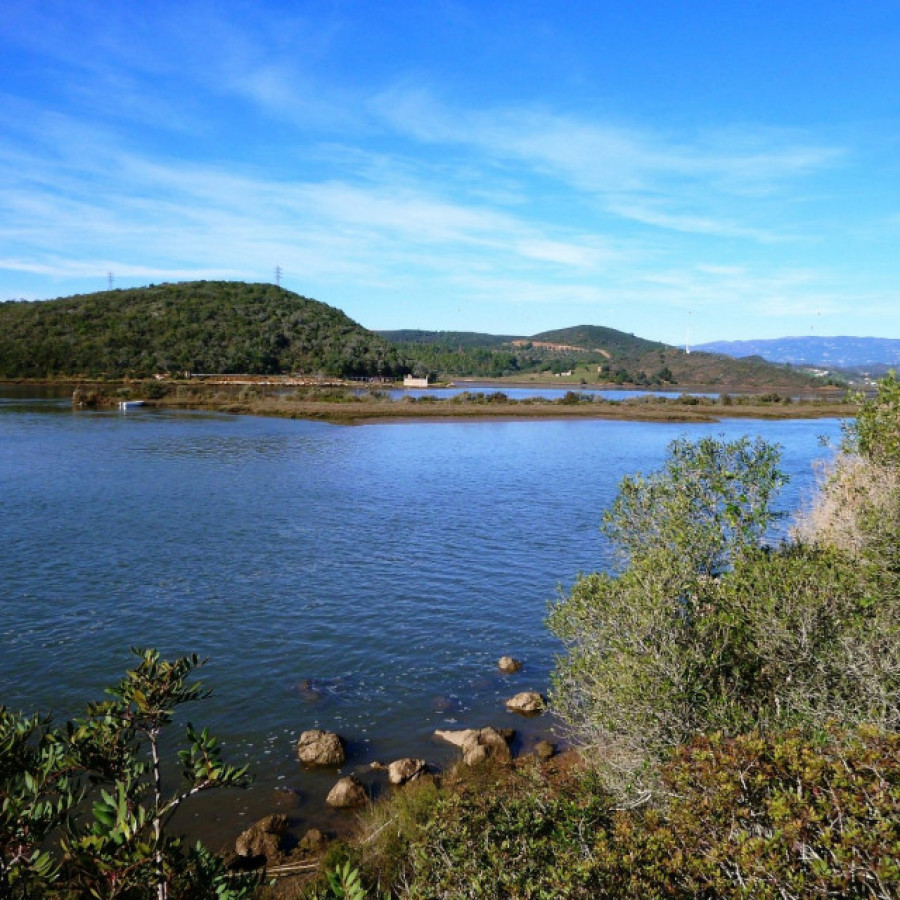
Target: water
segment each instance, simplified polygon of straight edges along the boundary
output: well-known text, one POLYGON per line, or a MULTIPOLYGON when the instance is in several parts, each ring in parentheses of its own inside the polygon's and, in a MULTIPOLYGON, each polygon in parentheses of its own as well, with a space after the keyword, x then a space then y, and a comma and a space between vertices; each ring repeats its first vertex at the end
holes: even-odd
MULTIPOLYGON (((550 386, 524 387, 499 386, 495 384, 462 383, 449 387, 443 387, 390 389, 386 393, 393 399, 432 397, 438 399, 447 399, 466 393, 483 393, 488 395, 498 393, 502 393, 512 400, 520 400, 542 398, 549 400, 559 400, 569 393, 583 394, 592 398, 619 401, 649 396, 675 398, 684 393, 679 389, 661 390, 618 389, 594 388, 570 383, 557 387, 550 386)), ((719 393, 701 393, 691 392, 692 396, 715 398, 719 397, 719 393)), ((359 393, 366 393, 365 389, 359 389, 359 393)))
POLYGON ((522 750, 553 725, 544 717, 528 720, 506 713, 502 701, 522 689, 545 690, 558 646, 543 624, 548 602, 579 573, 608 565, 610 557, 597 526, 622 474, 658 468, 670 440, 683 436, 756 434, 785 446, 783 466, 793 479, 780 504, 793 510, 812 492, 812 459, 824 455, 817 436, 838 437, 838 421, 729 421, 711 426, 604 421, 422 422, 345 427, 313 422, 196 413, 73 411, 64 398, 6 389, 0 397, 0 702, 14 708, 55 711, 58 720, 77 713, 130 665, 129 646, 154 646, 168 656, 194 652, 209 658, 202 678, 216 693, 190 716, 224 738, 229 760, 250 763, 258 781, 253 790, 201 809, 196 827, 228 835, 279 805, 300 822, 317 818, 335 775, 304 773, 293 756, 298 733, 314 726, 337 730, 350 742, 346 772, 363 771, 369 762, 413 755, 443 766, 458 752, 432 738, 434 729, 493 725, 518 727, 522 750), (526 666, 514 676, 499 675, 495 662, 503 653, 520 657, 526 666))

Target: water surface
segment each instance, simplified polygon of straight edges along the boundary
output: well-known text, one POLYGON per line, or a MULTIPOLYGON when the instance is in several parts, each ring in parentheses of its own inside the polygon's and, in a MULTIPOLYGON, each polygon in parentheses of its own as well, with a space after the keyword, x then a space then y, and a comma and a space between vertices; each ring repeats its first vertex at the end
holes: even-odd
POLYGON ((202 675, 216 693, 190 716, 224 738, 230 759, 250 762, 259 782, 252 792, 215 809, 227 829, 269 811, 276 800, 300 820, 317 809, 335 774, 305 774, 294 760, 293 746, 300 731, 314 726, 337 730, 349 740, 350 758, 344 772, 361 770, 368 762, 415 754, 444 765, 457 752, 430 737, 435 728, 504 725, 520 728, 523 750, 550 724, 545 719, 525 720, 505 712, 502 701, 521 689, 545 690, 558 646, 543 624, 548 602, 578 574, 610 564, 598 525, 622 474, 658 468, 670 440, 684 436, 757 434, 784 445, 784 466, 793 480, 780 499, 783 509, 794 509, 813 489, 812 459, 824 455, 817 436, 838 437, 838 421, 731 421, 708 426, 610 421, 417 422, 346 427, 306 421, 155 411, 72 411, 66 399, 19 389, 0 393, 0 704, 72 716, 130 666, 128 646, 155 646, 168 655, 195 652, 210 659, 202 675), (515 676, 499 676, 495 661, 505 653, 526 660, 515 676))

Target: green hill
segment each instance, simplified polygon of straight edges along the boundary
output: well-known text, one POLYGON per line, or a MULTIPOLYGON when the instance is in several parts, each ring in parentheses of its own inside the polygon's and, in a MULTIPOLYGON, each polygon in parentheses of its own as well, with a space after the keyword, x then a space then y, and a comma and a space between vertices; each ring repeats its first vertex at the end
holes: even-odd
POLYGON ((381 330, 376 332, 381 336, 393 344, 404 344, 437 346, 450 350, 455 350, 479 347, 496 347, 515 340, 516 336, 506 335, 498 335, 476 332, 435 331, 407 329, 389 331, 381 330))
POLYGON ((526 336, 494 335, 470 332, 384 331, 378 333, 393 343, 401 355, 418 374, 430 373, 438 377, 534 378, 549 374, 577 383, 612 384, 634 387, 708 386, 715 389, 771 389, 808 390, 819 385, 811 377, 788 366, 771 364, 759 359, 737 360, 721 354, 693 353, 607 327, 582 325, 526 336))
POLYGON ((630 334, 607 327, 587 325, 581 325, 568 328, 543 332, 532 337, 532 341, 569 345, 587 350, 593 350, 612 357, 631 358, 647 352, 668 349, 664 344, 636 337, 630 334))
POLYGON ((338 309, 269 284, 215 281, 198 281, 101 292, 45 301, 0 303, 0 377, 107 376, 147 376, 162 372, 235 373, 270 374, 294 372, 347 376, 396 375, 406 370, 398 353, 384 339, 358 325, 338 309))

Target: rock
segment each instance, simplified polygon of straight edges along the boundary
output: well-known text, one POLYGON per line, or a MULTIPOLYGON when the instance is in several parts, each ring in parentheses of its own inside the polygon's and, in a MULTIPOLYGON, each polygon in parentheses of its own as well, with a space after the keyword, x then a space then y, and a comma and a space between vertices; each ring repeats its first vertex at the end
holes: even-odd
POLYGON ((488 759, 504 762, 510 761, 512 757, 507 741, 497 730, 491 727, 479 729, 468 729, 460 731, 436 731, 435 735, 440 738, 460 747, 463 755, 463 761, 468 765, 476 765, 488 759))
POLYGON ((540 740, 535 744, 534 751, 535 755, 540 759, 547 760, 553 757, 556 753, 556 746, 548 740, 540 740))
POLYGON ((396 785, 401 785, 416 778, 425 772, 426 768, 425 760, 409 758, 404 758, 393 762, 388 767, 388 778, 390 783, 396 785))
POLYGON ((288 829, 288 818, 281 814, 274 814, 260 820, 245 831, 236 839, 235 850, 239 857, 250 858, 260 861, 264 860, 270 862, 281 855, 281 840, 288 829))
POLYGON ((498 667, 503 673, 511 674, 520 670, 522 666, 522 662, 510 656, 502 656, 498 662, 498 667))
POLYGON ((316 729, 303 732, 299 739, 297 747, 297 754, 300 761, 306 765, 313 766, 329 767, 342 765, 346 759, 346 755, 342 739, 337 734, 316 729))
POLYGON ((467 739, 474 735, 478 734, 478 729, 466 729, 462 730, 435 730, 434 735, 456 746, 461 747, 467 739))
POLYGON ((302 698, 311 702, 317 701, 322 698, 322 693, 312 680, 308 679, 301 679, 293 688, 302 698))
POLYGON ((506 701, 507 708, 512 711, 525 714, 535 714, 540 712, 544 709, 545 703, 544 699, 539 693, 531 691, 526 691, 518 694, 506 701))
POLYGON ((327 839, 323 833, 318 829, 314 828, 309 828, 298 842, 297 849, 303 853, 310 854, 318 854, 323 850, 327 843, 327 839))
POLYGON ((365 789, 354 776, 350 775, 340 779, 331 790, 326 798, 327 805, 336 808, 351 808, 365 805, 368 799, 365 789))

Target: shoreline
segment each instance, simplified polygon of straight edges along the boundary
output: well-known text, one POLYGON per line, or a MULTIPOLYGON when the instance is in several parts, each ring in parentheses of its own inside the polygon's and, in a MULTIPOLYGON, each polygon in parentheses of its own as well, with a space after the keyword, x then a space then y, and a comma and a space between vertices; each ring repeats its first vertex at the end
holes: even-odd
POLYGON ((820 396, 794 398, 790 392, 734 390, 710 398, 710 386, 697 386, 663 394, 635 391, 635 396, 610 400, 595 392, 620 388, 599 385, 527 384, 487 381, 453 383, 463 391, 454 397, 425 394, 392 398, 385 395, 389 387, 351 382, 297 385, 295 381, 256 377, 182 381, 170 380, 101 382, 92 380, 16 381, 5 384, 73 391, 73 405, 77 408, 115 408, 123 401, 139 401, 144 408, 316 420, 338 425, 409 424, 416 422, 523 421, 587 419, 694 424, 707 424, 735 418, 775 420, 855 417, 857 405, 826 391, 820 396), (502 391, 524 387, 534 390, 565 391, 562 397, 509 398, 502 391))
POLYGON ((580 419, 695 424, 706 424, 732 418, 783 420, 791 419, 846 418, 856 416, 856 406, 845 403, 823 403, 816 401, 795 401, 788 404, 725 404, 715 401, 695 405, 668 400, 584 401, 568 404, 553 400, 490 402, 455 402, 451 399, 430 399, 426 402, 402 400, 375 402, 294 401, 264 398, 248 401, 229 399, 180 400, 173 398, 146 401, 147 407, 174 410, 203 410, 234 415, 252 415, 325 421, 337 425, 346 425, 472 422, 551 421, 580 419))

